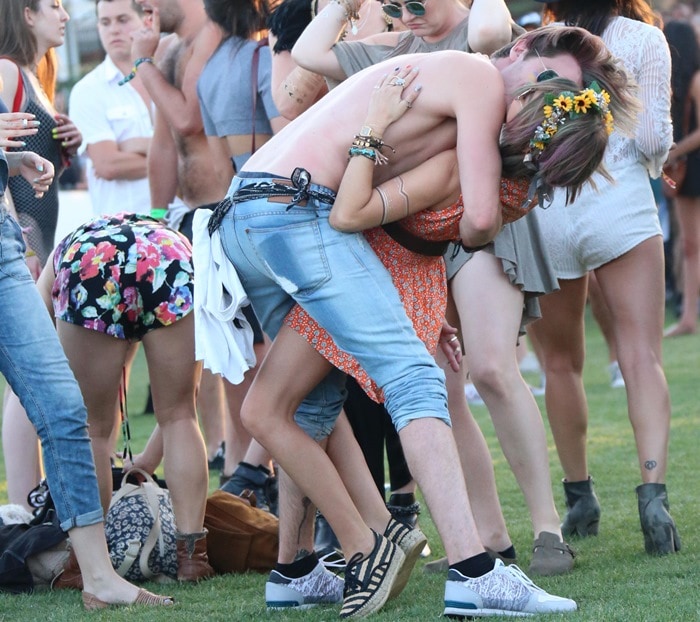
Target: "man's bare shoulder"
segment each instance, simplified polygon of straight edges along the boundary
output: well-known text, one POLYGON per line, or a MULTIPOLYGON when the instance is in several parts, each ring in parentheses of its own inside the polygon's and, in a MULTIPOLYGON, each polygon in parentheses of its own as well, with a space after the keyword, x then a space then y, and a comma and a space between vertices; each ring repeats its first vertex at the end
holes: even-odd
POLYGON ((487 56, 455 50, 444 50, 414 56, 417 61, 415 65, 420 73, 419 81, 428 76, 446 80, 449 83, 457 83, 468 82, 473 89, 475 84, 481 88, 488 85, 503 83, 500 73, 487 56))
POLYGON ((208 20, 204 26, 193 41, 193 55, 199 56, 203 56, 207 58, 214 52, 221 42, 224 33, 218 25, 208 20))

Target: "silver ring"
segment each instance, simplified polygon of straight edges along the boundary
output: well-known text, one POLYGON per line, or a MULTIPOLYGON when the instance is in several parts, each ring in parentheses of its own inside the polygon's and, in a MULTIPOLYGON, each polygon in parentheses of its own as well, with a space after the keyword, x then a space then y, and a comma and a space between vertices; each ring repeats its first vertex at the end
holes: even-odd
POLYGON ((393 84, 397 86, 404 86, 406 82, 405 78, 397 77, 393 79, 395 80, 394 81, 393 84))
POLYGON ((25 128, 27 127, 28 123, 27 119, 25 118, 23 119, 22 120, 22 127, 25 128))
POLYGON ((452 336, 452 337, 448 339, 448 343, 450 343, 458 339, 459 338, 455 335, 452 336))

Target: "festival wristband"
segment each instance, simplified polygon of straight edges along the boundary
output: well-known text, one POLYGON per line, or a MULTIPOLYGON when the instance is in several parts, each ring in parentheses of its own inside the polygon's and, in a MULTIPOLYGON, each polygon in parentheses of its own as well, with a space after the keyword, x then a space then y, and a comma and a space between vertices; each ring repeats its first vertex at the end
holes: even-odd
POLYGON ((153 218, 157 220, 160 220, 164 219, 167 213, 167 208, 151 208, 150 213, 151 218, 153 218))

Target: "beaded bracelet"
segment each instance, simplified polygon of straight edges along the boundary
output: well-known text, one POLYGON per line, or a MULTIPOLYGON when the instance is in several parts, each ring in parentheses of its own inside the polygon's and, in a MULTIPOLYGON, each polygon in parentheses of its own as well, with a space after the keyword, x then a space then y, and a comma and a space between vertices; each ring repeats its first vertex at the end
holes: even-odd
POLYGON ((382 165, 388 163, 388 158, 379 152, 379 150, 371 147, 361 147, 353 144, 348 151, 349 157, 362 156, 373 161, 377 165, 382 165))
MULTIPOLYGON (((365 136, 355 135, 352 145, 358 147, 378 149, 381 150, 385 145, 382 139, 370 136, 365 136)), ((389 147, 390 148, 394 151, 393 148, 389 147)))
POLYGON ((136 60, 132 69, 130 73, 117 83, 121 86, 127 83, 132 80, 136 77, 136 73, 139 66, 144 63, 148 63, 153 64, 155 60, 151 57, 141 57, 136 60))

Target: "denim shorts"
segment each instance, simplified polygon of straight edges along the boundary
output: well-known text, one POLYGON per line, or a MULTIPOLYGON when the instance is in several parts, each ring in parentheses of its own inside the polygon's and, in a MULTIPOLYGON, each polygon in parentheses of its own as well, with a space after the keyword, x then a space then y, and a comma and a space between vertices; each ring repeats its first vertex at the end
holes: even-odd
MULTIPOLYGON (((296 301, 332 336, 340 348, 353 355, 384 391, 387 408, 398 431, 413 419, 425 417, 439 418, 449 424, 444 374, 415 333, 389 274, 361 233, 341 233, 329 226, 328 218, 332 205, 311 196, 293 205, 291 196, 285 201, 263 197, 236 202, 236 190, 268 182, 280 176, 263 173, 244 173, 234 178, 228 193, 234 203, 221 223, 221 238, 225 253, 236 269, 265 332, 272 338, 276 336, 287 313, 296 301)), ((339 371, 328 376, 306 399, 297 412, 297 422, 311 418, 331 429, 340 410, 345 394, 339 371)), ((327 188, 311 184, 308 188, 319 195, 334 194, 327 188)))

